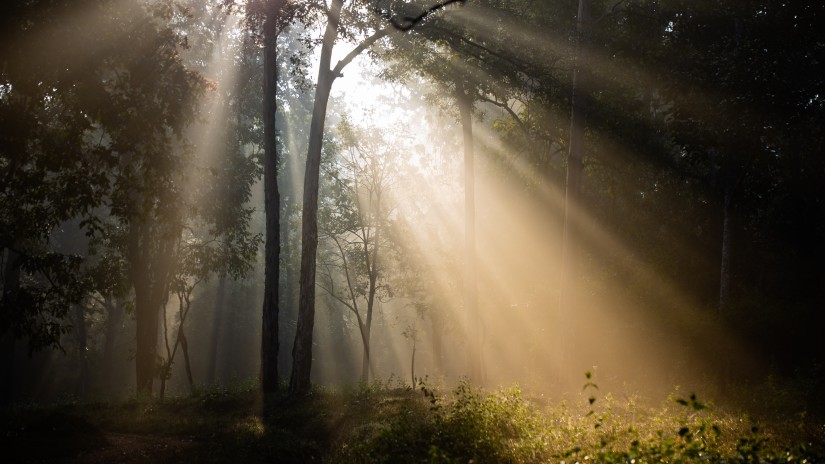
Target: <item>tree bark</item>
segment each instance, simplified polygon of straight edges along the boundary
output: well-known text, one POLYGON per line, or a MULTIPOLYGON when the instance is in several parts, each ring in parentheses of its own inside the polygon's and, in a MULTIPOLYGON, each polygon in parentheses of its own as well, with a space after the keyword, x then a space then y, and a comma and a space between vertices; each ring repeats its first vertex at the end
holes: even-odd
POLYGON ((15 347, 16 341, 12 332, 8 331, 0 335, 0 375, 0 401, 0 405, 13 404, 15 395, 14 372, 15 347))
POLYGON ((139 394, 151 395, 153 390, 153 380, 155 376, 158 336, 158 326, 160 310, 160 305, 155 302, 146 277, 141 277, 138 282, 134 282, 135 292, 136 347, 136 387, 139 394))
POLYGON ((377 280, 379 276, 379 269, 378 265, 379 253, 379 245, 381 225, 381 186, 376 183, 381 181, 375 175, 375 168, 370 170, 373 175, 372 180, 372 189, 369 208, 365 217, 372 215, 372 226, 375 232, 372 238, 372 257, 370 257, 368 242, 364 241, 365 262, 369 275, 369 285, 367 303, 366 326, 366 340, 362 370, 362 378, 365 383, 370 381, 370 350, 371 328, 373 317, 375 300, 377 288, 377 280), (373 195, 374 197, 374 211, 372 203, 373 195))
POLYGON ((329 12, 328 21, 321 48, 320 63, 310 130, 308 151, 306 163, 303 200, 301 264, 299 307, 295 340, 293 348, 293 365, 290 379, 289 392, 293 395, 303 395, 309 391, 312 359, 312 336, 314 325, 316 261, 318 239, 317 220, 320 161, 327 106, 332 83, 336 77, 330 67, 332 51, 337 35, 343 0, 333 0, 329 12))
POLYGON ((277 21, 283 2, 279 0, 270 0, 266 17, 263 25, 264 41, 263 117, 264 131, 264 188, 266 225, 264 298, 262 313, 262 329, 260 374, 261 388, 264 393, 271 393, 277 391, 279 381, 278 372, 279 328, 278 324, 279 300, 280 252, 280 197, 277 178, 278 174, 277 131, 275 122, 277 107, 277 81, 278 77, 277 62, 277 21))
POLYGON ((104 349, 103 354, 103 364, 105 383, 105 388, 110 392, 114 389, 116 376, 114 375, 115 367, 114 359, 115 351, 115 343, 119 326, 121 325, 125 311, 122 303, 112 296, 106 296, 104 300, 104 306, 107 312, 104 349))
POLYGON ((149 230, 150 226, 134 218, 129 229, 129 272, 135 293, 136 345, 136 386, 138 394, 152 395, 154 378, 156 374, 157 350, 161 309, 168 297, 172 266, 176 254, 177 242, 180 237, 180 228, 172 225, 171 230, 164 233, 149 230))
POLYGON ((217 375, 219 355, 221 351, 221 344, 223 329, 223 318, 225 310, 224 306, 226 289, 226 276, 223 272, 219 278, 219 282, 213 307, 214 315, 212 334, 212 340, 210 347, 209 363, 206 378, 209 385, 217 384, 217 375))
POLYGON ((465 82, 459 79, 456 83, 456 96, 459 110, 463 136, 464 154, 465 219, 465 308, 467 320, 467 349, 468 371, 470 380, 477 383, 482 382, 482 355, 480 343, 480 316, 478 308, 476 260, 475 205, 474 146, 472 120, 471 118, 473 101, 465 82))
POLYGON ((576 262, 576 215, 580 213, 580 195, 583 166, 583 152, 589 84, 588 79, 589 71, 584 48, 590 33, 590 0, 579 0, 577 23, 577 36, 575 64, 573 72, 571 122, 564 209, 564 217, 557 326, 560 365, 564 366, 568 345, 567 340, 574 338, 572 323, 568 315, 574 311, 576 289, 575 291, 574 269, 576 262))
POLYGON ((370 328, 364 328, 365 332, 362 338, 364 343, 363 350, 362 364, 361 377, 361 382, 364 384, 368 384, 370 380, 370 374, 369 376, 370 368, 370 328))
POLYGON ((735 186, 735 181, 730 173, 725 173, 725 180, 722 209, 723 216, 722 221, 721 253, 720 266, 720 279, 719 292, 718 315, 723 316, 728 305, 730 291, 731 277, 731 251, 733 236, 733 197, 735 186))
POLYGON ((305 172, 303 202, 301 260, 299 305, 295 341, 293 347, 293 361, 289 389, 291 395, 302 395, 309 391, 312 357, 312 336, 314 325, 315 301, 316 262, 318 238, 317 221, 320 162, 327 107, 332 84, 346 66, 358 55, 391 32, 393 28, 385 28, 377 31, 364 40, 335 65, 335 69, 331 68, 331 55, 337 36, 343 4, 343 0, 332 0, 328 13, 328 21, 322 43, 318 76, 316 87, 305 172))
POLYGON ((194 393, 195 389, 188 348, 188 341, 184 333, 182 323, 180 324, 178 334, 178 338, 184 358, 185 369, 191 393, 194 393))
MULTIPOLYGON (((0 387, 2 391, 0 395, 0 404, 9 404, 14 401, 15 392, 14 377, 14 366, 16 338, 10 326, 4 333, 0 333, 0 361, 1 365, 0 370, 0 387)), ((20 277, 22 262, 22 258, 20 254, 10 249, 3 250, 5 260, 3 270, 3 281, 2 298, 0 302, 0 309, 6 311, 14 307, 20 285, 20 277)))
POLYGON ((415 381, 415 365, 416 345, 416 341, 414 337, 413 340, 412 348, 411 363, 411 385, 414 390, 416 386, 415 381))
POLYGON ((441 317, 434 308, 429 311, 431 324, 431 336, 433 355, 433 363, 435 371, 438 375, 444 374, 443 343, 443 322, 441 317))
POLYGON ((89 366, 87 350, 87 328, 85 318, 85 308, 81 305, 74 305, 74 318, 77 325, 75 333, 76 333, 78 345, 78 358, 80 366, 75 392, 78 398, 85 400, 87 396, 89 381, 89 366))

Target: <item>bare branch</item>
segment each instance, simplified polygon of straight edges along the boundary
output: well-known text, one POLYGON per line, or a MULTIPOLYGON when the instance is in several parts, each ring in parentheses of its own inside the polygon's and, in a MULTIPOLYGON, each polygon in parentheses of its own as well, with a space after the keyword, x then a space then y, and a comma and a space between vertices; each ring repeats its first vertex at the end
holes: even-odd
POLYGON ((357 310, 351 306, 351 304, 335 293, 333 289, 330 288, 319 282, 316 284, 330 296, 342 304, 348 309, 354 313, 358 317, 359 316, 357 310))
POLYGON ((358 309, 357 301, 355 293, 350 276, 348 264, 346 258, 346 254, 337 236, 332 236, 332 237, 338 248, 340 253, 343 260, 343 267, 350 295, 352 301, 352 305, 356 314, 359 314, 359 320, 360 316, 358 309))
POLYGON ((344 58, 340 60, 332 70, 333 79, 342 76, 343 68, 347 66, 353 59, 376 42, 390 33, 393 30, 389 28, 385 28, 375 32, 347 54, 344 58))
POLYGON ((593 24, 597 24, 604 19, 617 13, 617 8, 628 0, 617 0, 608 11, 604 13, 598 18, 592 21, 593 24))
POLYGON ((454 3, 465 4, 467 0, 444 0, 444 1, 437 3, 416 16, 405 16, 399 19, 397 19, 385 11, 375 10, 382 18, 387 19, 394 28, 405 33, 410 30, 433 14, 441 10, 454 3))
POLYGON ((519 116, 506 103, 491 99, 483 95, 479 95, 478 98, 482 101, 490 103, 507 111, 523 131, 526 137, 530 138, 529 130, 519 116))

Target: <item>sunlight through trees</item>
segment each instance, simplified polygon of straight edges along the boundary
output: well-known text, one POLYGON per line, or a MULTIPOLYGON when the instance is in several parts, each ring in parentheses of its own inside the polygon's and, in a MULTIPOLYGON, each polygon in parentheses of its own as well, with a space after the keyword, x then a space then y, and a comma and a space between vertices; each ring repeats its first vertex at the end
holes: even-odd
MULTIPOLYGON (((802 412, 821 413, 825 352, 820 339, 825 278, 825 182, 823 80, 825 6, 810 1, 458 0, 33 0, 9 5, 0 22, 0 363, 3 402, 46 401, 70 393, 81 398, 193 394, 250 381, 262 392, 264 408, 287 397, 305 402, 320 389, 392 384, 451 390, 471 408, 494 408, 472 390, 518 384, 529 394, 573 398, 581 391, 581 372, 594 372, 601 390, 664 396, 677 385, 706 392, 715 402, 741 407, 742 400, 778 390, 802 412)), ((455 415, 426 418, 448 428, 455 415)), ((363 442, 381 446, 378 432, 363 442)))

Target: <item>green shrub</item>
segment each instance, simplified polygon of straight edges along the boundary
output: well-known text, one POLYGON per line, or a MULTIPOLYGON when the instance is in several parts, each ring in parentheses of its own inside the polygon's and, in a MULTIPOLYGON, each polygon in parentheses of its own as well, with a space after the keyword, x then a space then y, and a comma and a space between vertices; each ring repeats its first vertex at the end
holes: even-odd
POLYGON ((371 423, 354 430, 347 443, 333 460, 344 462, 404 463, 409 462, 454 463, 517 463, 541 461, 546 458, 547 421, 523 400, 520 390, 516 387, 487 395, 463 381, 448 397, 441 397, 422 386, 428 402, 419 402, 385 424, 371 423))
MULTIPOLYGON (((330 462, 369 463, 529 463, 533 462, 626 463, 687 463, 698 462, 751 463, 803 463, 820 462, 817 456, 806 448, 780 449, 770 446, 769 435, 748 424, 747 420, 713 412, 693 394, 686 398, 676 397, 660 408, 640 410, 635 397, 621 404, 608 395, 600 402, 590 395, 583 409, 569 408, 563 403, 543 410, 524 398, 518 387, 488 393, 463 382, 448 395, 439 396, 422 384, 424 398, 406 403, 405 408, 391 415, 378 414, 363 422, 345 435, 339 448, 330 457, 330 462)), ((370 401, 382 399, 381 392, 372 391, 370 401)), ((588 381, 589 392, 597 387, 588 381)))

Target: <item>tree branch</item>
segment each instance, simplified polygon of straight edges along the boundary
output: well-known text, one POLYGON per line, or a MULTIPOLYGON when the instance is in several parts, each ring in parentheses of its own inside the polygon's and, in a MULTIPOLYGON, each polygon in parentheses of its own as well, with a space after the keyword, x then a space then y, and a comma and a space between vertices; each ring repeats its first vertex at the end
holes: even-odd
POLYGON ((399 19, 397 19, 387 11, 383 11, 376 9, 376 12, 383 18, 389 21, 392 26, 399 31, 406 32, 410 30, 433 14, 440 10, 441 10, 454 3, 465 4, 467 0, 445 0, 435 4, 416 16, 405 16, 399 19))
POLYGON ((507 111, 523 131, 526 137, 530 138, 530 134, 528 129, 524 123, 518 115, 505 103, 494 100, 482 95, 479 95, 478 98, 482 101, 490 103, 507 111))
POLYGON ((334 290, 326 286, 322 283, 318 282, 318 286, 323 290, 330 296, 342 304, 348 309, 354 313, 358 318, 359 316, 358 312, 352 307, 350 303, 349 303, 334 292, 334 290))
POLYGON ((360 314, 358 308, 355 291, 354 290, 350 276, 350 274, 345 252, 338 239, 337 236, 332 236, 332 237, 338 248, 340 253, 343 260, 343 266, 347 283, 348 288, 352 302, 352 307, 354 307, 354 311, 358 316, 360 321, 360 314))
POLYGON ((390 33, 393 30, 389 28, 385 28, 377 31, 367 38, 347 54, 344 58, 339 61, 333 69, 332 72, 333 79, 342 76, 342 70, 357 56, 376 42, 390 33))
POLYGON ((605 12, 598 18, 592 21, 592 24, 597 24, 607 17, 611 16, 617 12, 617 8, 622 4, 626 2, 626 0, 617 0, 612 6, 609 11, 605 12))

